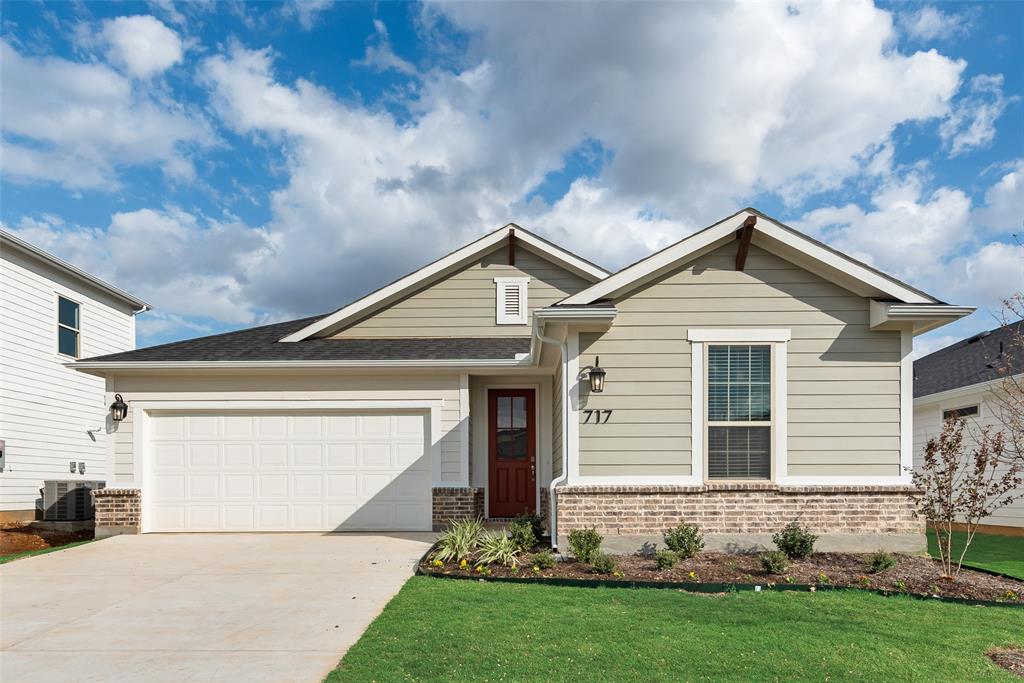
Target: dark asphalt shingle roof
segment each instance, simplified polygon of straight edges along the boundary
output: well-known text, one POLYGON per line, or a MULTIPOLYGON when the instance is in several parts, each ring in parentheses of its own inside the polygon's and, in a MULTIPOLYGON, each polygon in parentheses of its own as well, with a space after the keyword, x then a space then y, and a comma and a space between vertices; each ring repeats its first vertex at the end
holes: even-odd
POLYGON ((281 338, 310 324, 322 316, 308 318, 166 344, 81 360, 111 362, 179 361, 201 362, 208 361, 397 360, 433 360, 512 359, 517 354, 529 352, 531 339, 527 337, 362 339, 310 339, 298 342, 278 342, 281 338))
POLYGON ((1024 323, 1020 321, 962 340, 914 361, 914 397, 916 398, 996 379, 1024 372, 1024 360, 1021 356, 1022 350, 1015 348, 1016 341, 1024 331, 1024 323))

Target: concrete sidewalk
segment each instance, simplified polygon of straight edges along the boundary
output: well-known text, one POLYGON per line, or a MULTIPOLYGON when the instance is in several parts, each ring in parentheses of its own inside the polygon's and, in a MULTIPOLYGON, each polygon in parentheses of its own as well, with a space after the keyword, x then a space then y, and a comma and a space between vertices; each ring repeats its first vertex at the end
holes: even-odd
POLYGON ((72 681, 174 683, 189 681, 273 682, 318 682, 331 670, 413 572, 415 563, 433 540, 435 534, 190 534, 121 536, 46 555, 15 561, 0 568, 0 678, 5 683, 48 683, 72 681))

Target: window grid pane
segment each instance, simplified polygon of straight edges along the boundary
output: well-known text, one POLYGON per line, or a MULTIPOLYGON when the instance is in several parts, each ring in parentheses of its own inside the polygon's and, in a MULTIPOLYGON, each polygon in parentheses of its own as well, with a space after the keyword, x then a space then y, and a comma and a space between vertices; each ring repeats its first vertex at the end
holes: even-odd
POLYGON ((76 303, 62 297, 58 297, 58 320, 59 324, 72 328, 76 330, 79 328, 79 305, 76 303))
MULTIPOLYGON (((735 422, 771 422, 771 348, 766 345, 720 345, 708 347, 708 360, 707 415, 710 423, 735 422)), ((708 479, 770 479, 771 437, 771 426, 725 426, 712 424, 708 429, 708 479)))
POLYGON ((58 350, 60 354, 78 358, 78 332, 64 327, 58 327, 58 350))

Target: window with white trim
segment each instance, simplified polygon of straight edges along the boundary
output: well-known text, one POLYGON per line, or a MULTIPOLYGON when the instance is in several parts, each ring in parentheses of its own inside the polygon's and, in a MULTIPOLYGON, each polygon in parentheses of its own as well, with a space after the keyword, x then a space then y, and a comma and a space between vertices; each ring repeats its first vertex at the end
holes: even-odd
POLYGON ((495 278, 496 290, 496 324, 503 325, 528 325, 528 288, 529 278, 495 278))
POLYGON ((78 358, 80 351, 80 304, 58 295, 57 314, 57 349, 60 354, 72 357, 78 358))
POLYGON ((730 480, 770 479, 772 450, 772 350, 769 344, 707 344, 706 408, 707 422, 707 479, 730 480))
POLYGON ((980 410, 979 405, 970 405, 957 408, 944 410, 943 413, 943 422, 952 419, 965 419, 971 417, 978 417, 980 410))

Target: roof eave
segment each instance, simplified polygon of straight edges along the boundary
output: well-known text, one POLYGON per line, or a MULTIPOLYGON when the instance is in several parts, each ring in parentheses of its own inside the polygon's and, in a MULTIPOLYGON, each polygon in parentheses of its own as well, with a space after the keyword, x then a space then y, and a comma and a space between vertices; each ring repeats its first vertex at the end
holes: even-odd
POLYGON ((870 304, 870 328, 876 330, 911 330, 914 336, 928 332, 967 316, 977 309, 972 306, 958 306, 946 304, 911 304, 887 302, 872 300, 870 304))
POLYGON ((65 363, 66 367, 90 374, 99 374, 112 371, 139 370, 206 370, 229 369, 289 369, 312 368, 504 368, 529 367, 531 363, 529 354, 517 354, 516 358, 488 359, 409 359, 365 360, 275 360, 213 361, 81 361, 65 363))
POLYGON ((44 261, 55 268, 82 281, 116 299, 131 306, 135 313, 140 313, 153 309, 150 304, 107 282, 25 241, 5 230, 0 229, 0 238, 16 249, 44 261))

